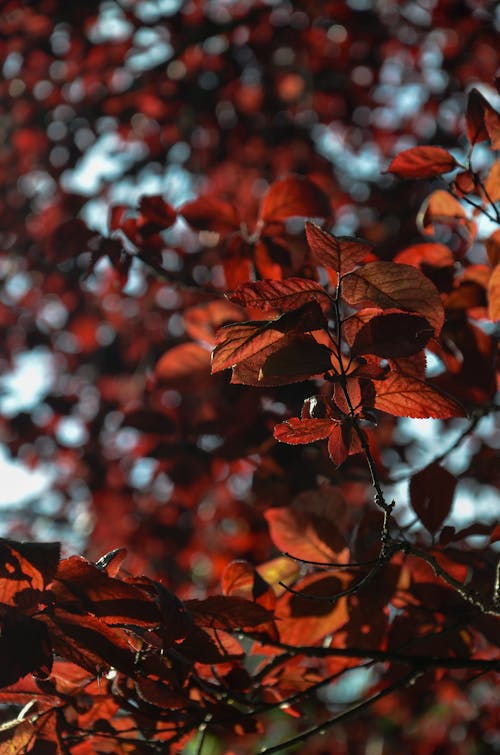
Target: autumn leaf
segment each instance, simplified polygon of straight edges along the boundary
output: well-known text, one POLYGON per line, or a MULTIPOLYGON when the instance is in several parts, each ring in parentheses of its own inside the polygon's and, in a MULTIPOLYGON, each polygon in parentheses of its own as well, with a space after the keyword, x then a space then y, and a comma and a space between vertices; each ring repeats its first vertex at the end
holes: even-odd
POLYGON ((500 201, 500 160, 496 160, 491 167, 485 182, 485 191, 487 192, 488 200, 494 203, 500 201))
POLYGON ((396 416, 419 418, 444 418, 464 416, 464 410, 456 401, 439 392, 429 384, 412 376, 392 372, 383 380, 373 380, 376 393, 374 404, 375 408, 396 416))
POLYGON ((342 294, 346 301, 354 307, 369 306, 400 309, 412 313, 417 313, 425 317, 438 335, 441 330, 444 320, 444 311, 438 291, 432 282, 417 269, 408 265, 380 261, 368 263, 355 271, 345 276, 342 280, 342 294))
POLYGON ((210 352, 205 348, 194 342, 189 342, 172 347, 162 355, 156 365, 155 371, 158 378, 164 382, 174 382, 188 378, 200 373, 208 372, 210 368, 210 352))
POLYGON ((314 183, 308 179, 296 176, 289 176, 272 184, 263 199, 260 211, 260 218, 265 222, 281 222, 290 217, 298 216, 303 217, 328 217, 331 213, 330 203, 324 192, 314 183))
POLYGON ((274 429, 274 437, 281 442, 293 445, 310 443, 327 438, 331 432, 333 420, 329 419, 301 419, 293 417, 282 423, 277 424, 274 429))
POLYGON ((405 150, 397 155, 391 162, 387 171, 394 174, 401 178, 430 178, 453 170, 457 165, 455 158, 448 152, 441 147, 423 146, 421 147, 415 147, 405 150))
POLYGON ((198 198, 183 205, 179 210, 179 214, 183 216, 189 225, 198 230, 207 230, 222 233, 227 233, 239 229, 240 223, 239 213, 236 208, 229 202, 207 195, 198 198))

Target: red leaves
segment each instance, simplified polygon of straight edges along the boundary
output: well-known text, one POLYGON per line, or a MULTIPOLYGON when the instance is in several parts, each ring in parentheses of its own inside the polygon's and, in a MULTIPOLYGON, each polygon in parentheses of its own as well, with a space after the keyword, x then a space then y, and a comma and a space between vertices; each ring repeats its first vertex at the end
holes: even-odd
POLYGON ((433 534, 437 532, 450 512, 457 483, 457 479, 449 472, 438 464, 434 463, 412 476, 409 489, 411 506, 425 527, 433 534))
POLYGON ((444 322, 444 311, 437 289, 421 272, 411 266, 385 262, 371 262, 344 277, 342 283, 342 292, 347 302, 353 306, 377 306, 383 308, 394 308, 409 312, 417 313, 425 317, 438 334, 444 322))
POLYGON ((397 155, 391 162, 387 171, 401 178, 411 179, 422 178, 430 178, 450 171, 457 167, 457 162, 451 154, 442 148, 438 147, 415 147, 405 150, 397 155))
POLYGON ((282 222, 288 218, 297 216, 304 217, 327 217, 330 213, 330 205, 328 199, 322 190, 310 180, 294 176, 290 176, 272 184, 263 199, 260 211, 260 217, 265 222, 282 222))
POLYGON ((496 265, 496 266, 491 275, 488 285, 488 315, 491 320, 496 321, 500 320, 500 263, 496 265))
POLYGON ((56 572, 60 554, 60 543, 20 543, 9 540, 0 539, 0 604, 14 606, 22 604, 24 608, 28 607, 27 601, 31 604, 36 605, 42 593, 53 578, 56 572))

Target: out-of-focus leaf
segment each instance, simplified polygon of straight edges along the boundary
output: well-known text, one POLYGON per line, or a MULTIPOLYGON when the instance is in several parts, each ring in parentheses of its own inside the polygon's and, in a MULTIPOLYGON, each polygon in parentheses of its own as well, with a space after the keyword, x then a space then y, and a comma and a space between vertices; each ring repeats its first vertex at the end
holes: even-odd
POLYGON ((308 179, 296 176, 289 176, 272 184, 263 199, 260 211, 260 217, 265 222, 280 222, 290 217, 328 217, 331 212, 330 204, 327 196, 317 185, 308 179))
POLYGON ((401 178, 430 178, 453 170, 457 165, 455 158, 449 152, 442 148, 431 146, 422 146, 407 149, 397 155, 391 162, 387 171, 394 174, 401 178))
POLYGON ((500 320, 500 263, 496 265, 496 266, 491 275, 488 286, 488 315, 491 320, 496 321, 500 320))

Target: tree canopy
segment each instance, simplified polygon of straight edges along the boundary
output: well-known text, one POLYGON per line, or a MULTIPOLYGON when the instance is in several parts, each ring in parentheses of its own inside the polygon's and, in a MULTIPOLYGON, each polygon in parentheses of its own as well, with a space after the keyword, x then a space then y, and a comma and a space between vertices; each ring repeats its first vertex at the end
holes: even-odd
POLYGON ((492 2, 336 0, 109 0, 78 2, 4 0, 0 12, 1 90, 0 202, 1 440, 12 461, 45 477, 45 493, 4 506, 0 545, 0 755, 88 755, 95 753, 209 755, 287 752, 357 754, 486 755, 497 746, 500 588, 498 339, 500 314, 500 125, 498 11, 492 2))

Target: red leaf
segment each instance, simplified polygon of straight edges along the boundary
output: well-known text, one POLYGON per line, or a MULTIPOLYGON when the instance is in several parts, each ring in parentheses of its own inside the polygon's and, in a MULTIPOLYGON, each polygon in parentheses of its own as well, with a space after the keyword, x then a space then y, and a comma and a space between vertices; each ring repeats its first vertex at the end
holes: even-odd
POLYGON ((295 309, 307 302, 317 300, 328 295, 323 287, 317 282, 303 278, 296 278, 292 277, 282 280, 266 280, 241 284, 236 290, 226 293, 227 299, 242 306, 269 310, 278 309, 284 311, 295 309))
POLYGON ((400 252, 395 256, 393 261, 399 264, 403 263, 417 267, 421 267, 422 263, 437 268, 449 267, 454 265, 454 258, 450 249, 443 244, 437 243, 422 243, 410 246, 400 252))
POLYGON ((488 104, 488 106, 485 111, 485 124, 491 143, 492 148, 496 150, 500 149, 500 114, 488 104))
POLYGON ((192 201, 187 203, 180 208, 179 212, 192 227, 198 230, 207 230, 222 233, 224 234, 239 229, 240 225, 240 219, 238 211, 231 203, 209 196, 202 196, 192 201))
POLYGON ((464 416, 464 410, 456 401, 442 394, 422 380, 406 375, 391 372, 385 380, 373 380, 376 393, 374 404, 375 408, 396 416, 419 418, 446 418, 464 416))
POLYGON ((157 376, 162 382, 171 383, 181 382, 188 378, 192 378, 201 373, 208 373, 210 368, 210 352, 198 344, 193 342, 189 342, 175 346, 164 353, 160 358, 156 365, 155 372, 157 376))
POLYGON ((362 452, 361 442, 351 423, 347 420, 339 424, 337 423, 333 424, 330 436, 328 442, 328 449, 329 455, 333 463, 338 466, 344 463, 348 456, 362 452))
POLYGON ((405 150, 397 155, 391 162, 388 169, 389 172, 394 174, 401 178, 430 178, 453 170, 457 165, 455 158, 448 152, 444 149, 439 147, 425 146, 421 147, 415 147, 405 150))
POLYGON ((332 518, 316 515, 292 506, 287 508, 273 508, 266 511, 264 515, 269 525, 271 538, 278 549, 283 552, 306 561, 321 561, 326 563, 338 560, 339 555, 346 548, 345 541, 332 518))
POLYGON ((419 314, 425 317, 438 335, 444 322, 444 310, 438 291, 432 282, 418 270, 412 266, 398 264, 391 262, 371 262, 342 278, 342 294, 348 303, 356 307, 363 306, 377 306, 384 309, 393 308, 419 314))
POLYGON ((267 321, 253 321, 226 326, 220 330, 217 336, 217 345, 212 354, 212 373, 229 368, 249 358, 278 341, 288 332, 306 332, 322 328, 325 323, 320 307, 314 302, 310 302, 299 309, 284 314, 275 320, 267 321))
POLYGON ((429 532, 434 533, 439 529, 451 510, 457 479, 449 472, 437 463, 433 463, 411 477, 409 489, 411 506, 429 532))
POLYGON ((372 245, 365 241, 354 237, 337 237, 327 232, 311 222, 306 222, 306 236, 313 256, 318 263, 324 266, 329 267, 342 274, 348 273, 368 258, 372 257, 372 245))
POLYGON ((491 167, 484 185, 485 185, 485 190, 488 196, 488 201, 495 203, 500 200, 500 160, 496 160, 491 167))
POLYGON ((260 218, 265 222, 280 222, 290 217, 328 217, 331 212, 330 203, 325 193, 314 183, 308 179, 296 176, 289 176, 272 184, 263 199, 260 211, 260 218))
POLYGON ((330 435, 332 428, 333 420, 329 419, 307 419, 291 418, 285 422, 280 423, 275 426, 273 434, 276 439, 281 442, 293 445, 312 443, 326 438, 330 435))
POLYGON ((407 357, 415 354, 423 349, 433 334, 433 330, 425 318, 418 315, 390 313, 388 314, 376 315, 357 332, 351 351, 353 355, 374 354, 383 358, 407 357))
POLYGON ((230 563, 223 572, 221 583, 224 594, 231 595, 247 599, 257 603, 269 610, 273 610, 276 602, 276 598, 270 586, 251 564, 242 560, 238 560, 230 563))
POLYGON ((500 320, 500 263, 496 265, 490 278, 488 286, 488 316, 492 321, 496 321, 500 320))
POLYGON ((241 308, 222 299, 217 299, 198 306, 188 308, 184 313, 184 323, 187 335, 196 340, 202 341, 211 345, 215 344, 217 330, 224 325, 244 320, 245 316, 244 312, 241 308))
POLYGON ((282 379, 282 383, 273 382, 273 385, 284 384, 303 381, 316 375, 324 374, 332 369, 331 356, 331 351, 323 345, 318 343, 310 336, 303 336, 299 337, 292 337, 286 345, 278 349, 265 359, 260 368, 259 379, 263 381, 282 379))

